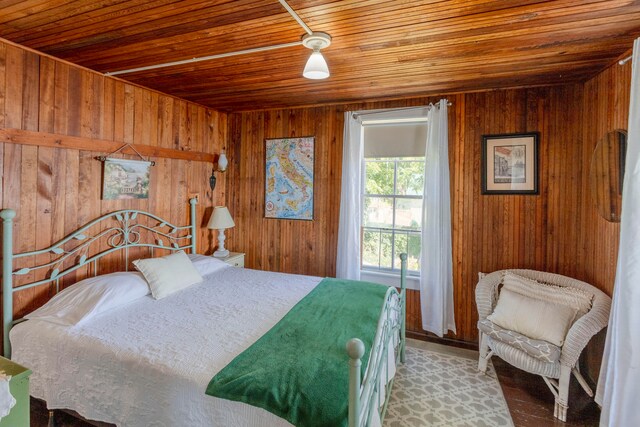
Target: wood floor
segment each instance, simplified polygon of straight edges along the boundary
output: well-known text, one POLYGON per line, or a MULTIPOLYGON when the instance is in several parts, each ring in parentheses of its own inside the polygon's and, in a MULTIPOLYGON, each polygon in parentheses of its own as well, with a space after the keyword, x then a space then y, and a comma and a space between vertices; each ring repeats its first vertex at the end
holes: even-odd
POLYGON ((569 406, 567 422, 563 423, 553 417, 554 398, 541 377, 527 373, 511 366, 497 357, 493 357, 492 360, 495 368, 515 426, 520 427, 545 427, 549 426, 560 427, 590 427, 599 425, 600 412, 596 403, 587 395, 574 378, 572 378, 569 395, 569 406))
MULTIPOLYGON (((573 378, 569 397, 570 403, 567 422, 563 423, 553 418, 553 397, 540 377, 531 375, 512 367, 495 356, 493 362, 514 422, 515 427, 591 427, 598 426, 599 416, 599 410, 596 404, 587 396, 573 378)), ((48 418, 46 407, 42 401, 32 399, 31 422, 32 427, 46 427, 48 418)), ((56 427, 88 427, 94 425, 74 418, 64 413, 56 412, 56 427)))

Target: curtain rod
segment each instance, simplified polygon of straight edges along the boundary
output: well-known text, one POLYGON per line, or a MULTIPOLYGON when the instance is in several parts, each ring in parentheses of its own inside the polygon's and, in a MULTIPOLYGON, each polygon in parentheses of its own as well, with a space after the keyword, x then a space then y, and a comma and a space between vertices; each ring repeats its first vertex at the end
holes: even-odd
MULTIPOLYGON (((352 118, 356 119, 360 116, 379 113, 381 112, 396 111, 413 110, 411 109, 430 108, 436 105, 435 104, 428 104, 430 105, 422 106, 405 107, 386 109, 380 109, 370 110, 363 112, 359 112, 353 113, 352 118)), ((452 102, 448 101, 446 106, 450 107, 453 105, 452 102)))
POLYGON ((627 63, 627 62, 633 58, 633 55, 631 55, 627 57, 618 61, 618 63, 619 65, 623 65, 627 63))

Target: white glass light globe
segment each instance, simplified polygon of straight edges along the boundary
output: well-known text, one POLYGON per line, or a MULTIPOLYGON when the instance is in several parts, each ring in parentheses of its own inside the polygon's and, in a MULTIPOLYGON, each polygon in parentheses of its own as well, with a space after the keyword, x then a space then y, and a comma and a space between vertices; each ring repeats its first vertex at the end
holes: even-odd
POLYGON ((226 169, 228 165, 228 161, 224 150, 222 150, 218 160, 218 170, 222 172, 224 172, 226 169))
POLYGON ((303 74, 304 77, 310 79, 324 79, 329 77, 330 73, 326 62, 322 54, 318 51, 314 51, 309 58, 304 69, 303 74))

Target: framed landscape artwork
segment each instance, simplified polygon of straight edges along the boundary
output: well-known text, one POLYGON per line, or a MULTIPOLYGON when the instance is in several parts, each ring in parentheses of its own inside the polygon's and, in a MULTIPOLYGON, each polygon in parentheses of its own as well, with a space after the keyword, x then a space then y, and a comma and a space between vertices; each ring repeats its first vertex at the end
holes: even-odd
POLYGON ((301 137, 299 138, 289 138, 267 139, 265 143, 265 169, 266 173, 265 186, 265 218, 308 220, 313 220, 314 203, 314 137, 301 137))
POLYGON ((148 199, 149 191, 149 179, 151 162, 147 161, 142 161, 111 158, 107 158, 104 162, 102 200, 129 199, 148 199))
POLYGON ((538 149, 539 133, 524 133, 522 134, 485 135, 482 138, 482 194, 538 194, 538 149))

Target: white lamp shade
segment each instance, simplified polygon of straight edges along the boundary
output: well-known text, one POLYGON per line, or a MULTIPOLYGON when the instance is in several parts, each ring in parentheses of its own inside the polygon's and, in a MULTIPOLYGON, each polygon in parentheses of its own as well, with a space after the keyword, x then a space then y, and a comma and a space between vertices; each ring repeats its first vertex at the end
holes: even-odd
POLYGON ((210 219, 208 223, 207 228, 212 229, 227 229, 236 226, 226 206, 216 206, 210 219))
POLYGON ((225 171, 228 165, 228 161, 224 150, 223 150, 220 155, 218 161, 218 170, 221 171, 225 171))
POLYGON ((324 79, 329 77, 330 73, 326 62, 322 54, 318 51, 314 51, 309 58, 304 69, 303 74, 304 77, 310 79, 324 79))

